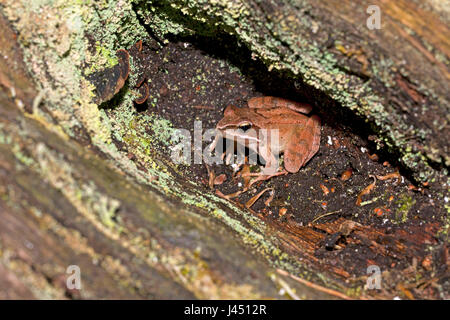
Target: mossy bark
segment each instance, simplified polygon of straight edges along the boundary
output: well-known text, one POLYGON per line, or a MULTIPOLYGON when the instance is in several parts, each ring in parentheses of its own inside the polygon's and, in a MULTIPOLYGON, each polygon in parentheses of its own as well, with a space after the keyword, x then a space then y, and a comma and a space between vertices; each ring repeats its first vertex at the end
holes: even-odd
MULTIPOLYGON (((297 93, 308 97, 321 111, 347 109, 363 119, 371 129, 379 146, 400 157, 399 162, 419 180, 442 183, 448 166, 448 37, 435 36, 432 31, 448 34, 444 9, 400 1, 380 2, 383 29, 375 31, 366 28, 366 3, 327 1, 317 2, 245 1, 72 1, 5 1, 1 2, 0 31, 0 211, 0 283, 9 290, 0 290, 0 298, 298 298, 362 297, 367 296, 394 297, 395 289, 381 293, 363 293, 365 278, 353 278, 344 270, 328 265, 322 268, 314 256, 315 244, 324 239, 321 231, 292 225, 284 226, 263 219, 178 179, 175 166, 156 156, 151 147, 155 138, 138 131, 143 123, 166 124, 156 119, 140 119, 129 110, 133 96, 127 92, 116 110, 130 127, 123 131, 92 102, 93 88, 84 75, 115 65, 114 50, 129 47, 148 31, 162 43, 172 36, 203 36, 226 35, 248 48, 252 59, 263 61, 269 73, 287 81, 297 93), (68 265, 79 265, 83 290, 69 290, 66 286, 68 265), (113 138, 125 143, 147 168, 141 170, 110 142, 113 138), (284 270, 309 281, 299 282, 280 270, 284 270), (297 258, 300 253, 307 257, 302 262, 297 258), (287 293, 280 297, 280 289, 287 293)), ((413 254, 414 248, 405 249, 399 241, 393 241, 391 254, 413 254)), ((370 242, 381 234, 362 228, 359 237, 370 242)), ((338 231, 337 223, 321 227, 331 233, 338 231)), ((432 234, 425 233, 420 241, 432 241, 432 234)))

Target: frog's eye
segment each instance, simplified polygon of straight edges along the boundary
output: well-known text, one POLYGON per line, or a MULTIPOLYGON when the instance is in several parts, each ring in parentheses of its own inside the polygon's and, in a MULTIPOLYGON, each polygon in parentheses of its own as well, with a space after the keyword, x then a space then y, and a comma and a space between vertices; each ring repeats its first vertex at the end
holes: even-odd
POLYGON ((245 132, 249 130, 252 126, 251 123, 245 122, 246 123, 242 123, 239 125, 239 129, 243 130, 245 132))

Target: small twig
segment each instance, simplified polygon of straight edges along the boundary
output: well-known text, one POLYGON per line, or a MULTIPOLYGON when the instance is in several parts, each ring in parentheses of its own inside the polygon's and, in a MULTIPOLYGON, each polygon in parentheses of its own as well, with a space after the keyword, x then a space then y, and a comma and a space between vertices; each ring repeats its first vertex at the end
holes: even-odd
POLYGON ((46 93, 46 89, 41 89, 37 95, 33 100, 32 106, 32 110, 33 114, 37 114, 39 112, 38 108, 44 97, 46 93))
POLYGON ((285 271, 280 269, 276 269, 279 274, 286 276, 288 276, 294 280, 303 284, 309 287, 323 292, 337 297, 343 299, 348 300, 352 300, 352 298, 342 293, 335 290, 326 288, 295 276, 285 271))
POLYGON ((301 300, 300 297, 295 294, 295 293, 289 286, 285 281, 280 278, 273 275, 274 279, 285 291, 293 300, 301 300))
POLYGON ((248 201, 245 205, 246 208, 250 208, 266 191, 271 190, 273 191, 275 189, 271 188, 266 188, 260 192, 249 200, 248 201))
POLYGON ((326 213, 319 216, 315 218, 311 221, 311 224, 324 217, 334 214, 338 213, 342 211, 342 209, 335 211, 326 213))
POLYGON ((397 183, 398 183, 401 177, 400 173, 397 170, 396 172, 390 173, 386 175, 382 176, 377 175, 376 177, 378 180, 382 180, 382 181, 391 179, 396 178, 397 178, 397 183))
POLYGON ((267 207, 269 207, 271 202, 272 202, 272 201, 274 197, 275 192, 273 191, 272 190, 271 194, 270 194, 268 199, 264 202, 267 207))
POLYGON ((214 171, 205 163, 205 166, 207 170, 208 174, 208 185, 210 189, 214 189, 214 181, 216 176, 215 175, 214 171))
POLYGON ((247 191, 248 190, 240 190, 231 194, 226 195, 221 192, 220 190, 216 189, 215 194, 224 199, 229 200, 238 196, 243 193, 247 191))
POLYGON ((198 109, 213 110, 215 110, 215 108, 211 106, 197 105, 195 105, 191 107, 194 107, 192 108, 198 109))
POLYGON ((365 195, 369 194, 374 188, 376 184, 377 179, 376 176, 372 175, 369 175, 369 177, 374 179, 373 183, 370 184, 359 193, 357 197, 356 205, 359 206, 361 205, 362 200, 362 196, 365 195))

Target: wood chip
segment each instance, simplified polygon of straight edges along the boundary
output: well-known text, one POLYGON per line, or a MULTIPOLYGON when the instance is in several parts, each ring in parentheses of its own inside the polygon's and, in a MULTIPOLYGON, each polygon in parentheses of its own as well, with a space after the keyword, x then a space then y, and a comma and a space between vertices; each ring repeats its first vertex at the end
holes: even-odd
POLYGON ((199 105, 196 105, 192 106, 193 108, 201 110, 201 109, 208 110, 215 110, 215 108, 211 106, 199 105))
POLYGON ((397 171, 383 176, 378 176, 377 174, 376 178, 379 180, 383 180, 382 181, 391 179, 396 178, 399 180, 401 177, 400 173, 397 171))
POLYGON ((214 185, 220 185, 224 183, 227 179, 226 175, 224 174, 220 174, 219 176, 215 177, 214 181, 214 185))
POLYGON ((247 202, 245 205, 246 208, 251 208, 251 207, 266 191, 271 190, 273 191, 273 188, 266 188, 254 196, 249 200, 247 202))
POLYGON ((264 202, 267 207, 269 207, 271 202, 272 202, 272 201, 274 197, 275 192, 273 190, 270 194, 268 199, 264 202))
POLYGON ((324 194, 324 195, 328 195, 329 194, 329 190, 325 185, 321 184, 320 183, 320 188, 321 188, 324 194))
POLYGON ((251 178, 250 173, 250 167, 248 164, 244 164, 241 171, 241 175, 243 179, 244 183, 244 189, 248 188, 250 185, 251 178))
POLYGON ((360 192, 357 197, 356 205, 359 206, 361 205, 362 200, 362 196, 369 194, 374 188, 376 183, 376 178, 374 175, 370 175, 368 176, 374 179, 374 182, 369 185, 360 192))
POLYGON ((353 172, 354 171, 350 168, 347 169, 347 170, 342 173, 341 178, 342 181, 346 181, 346 180, 350 179, 351 176, 353 172))
POLYGON ((210 189, 212 189, 214 188, 215 174, 213 170, 205 163, 205 166, 207 170, 208 174, 208 185, 210 189))

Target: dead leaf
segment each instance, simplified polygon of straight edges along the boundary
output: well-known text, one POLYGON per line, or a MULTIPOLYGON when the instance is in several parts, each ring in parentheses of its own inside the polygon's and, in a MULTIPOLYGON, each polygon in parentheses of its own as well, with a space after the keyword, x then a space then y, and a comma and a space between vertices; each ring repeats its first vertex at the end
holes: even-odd
POLYGON ((214 185, 220 185, 224 183, 227 179, 226 175, 224 174, 220 174, 219 176, 215 177, 214 181, 214 185))

